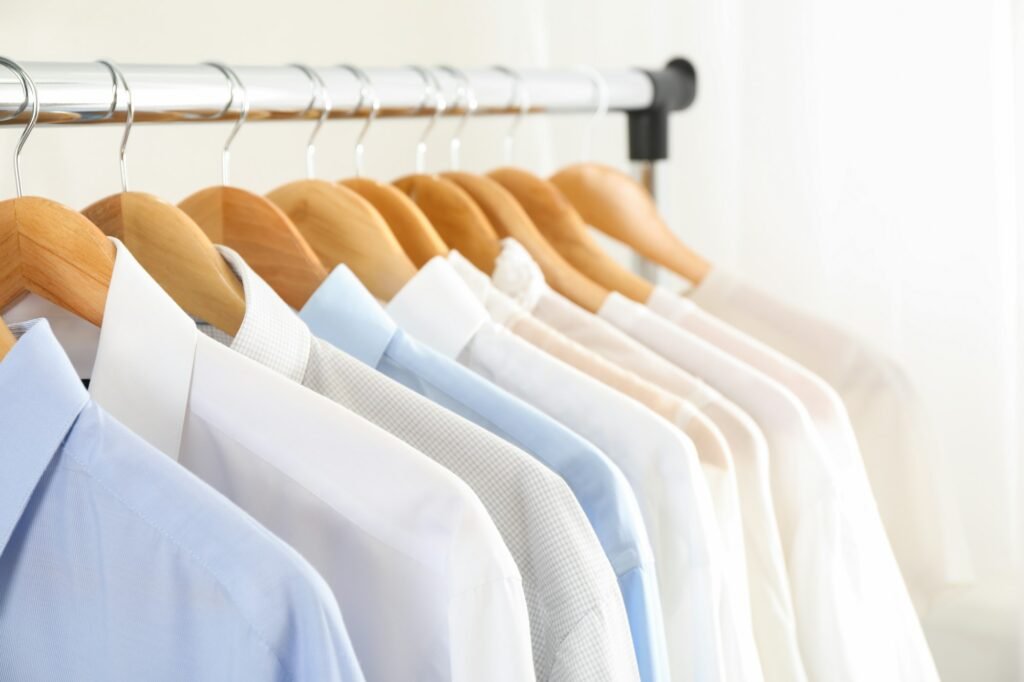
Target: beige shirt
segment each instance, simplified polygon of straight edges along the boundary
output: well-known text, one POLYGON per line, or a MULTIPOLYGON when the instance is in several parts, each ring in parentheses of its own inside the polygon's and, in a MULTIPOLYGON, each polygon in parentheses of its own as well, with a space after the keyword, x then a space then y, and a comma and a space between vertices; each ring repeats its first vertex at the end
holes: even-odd
POLYGON ((856 682, 869 679, 937 681, 938 677, 928 646, 885 536, 863 470, 851 464, 851 457, 820 432, 807 406, 788 387, 747 363, 653 312, 648 308, 613 292, 604 302, 598 314, 671 361, 698 373, 753 415, 763 429, 772 451, 770 470, 778 520, 790 578, 802 655, 812 678, 856 682))
MULTIPOLYGON (((941 444, 927 421, 920 398, 902 370, 862 340, 824 320, 805 313, 745 283, 725 270, 715 269, 687 297, 715 317, 711 319, 680 308, 677 295, 667 299, 663 290, 650 303, 660 311, 677 310, 673 317, 702 335, 710 333, 723 340, 722 324, 746 334, 731 347, 772 372, 773 358, 781 353, 824 380, 840 396, 849 419, 845 431, 852 425, 886 531, 901 569, 919 606, 943 587, 972 580, 974 574, 958 509, 947 501, 954 496, 944 494, 946 482, 942 472, 941 444)), ((821 404, 826 416, 815 418, 819 423, 836 422, 827 415, 828 403, 811 398, 811 404, 821 404)), ((800 370, 790 370, 789 376, 799 383, 800 370)), ((786 372, 784 363, 774 362, 779 372, 786 372)), ((822 395, 822 391, 809 386, 808 391, 822 395)), ((798 383, 789 382, 798 391, 798 383)))

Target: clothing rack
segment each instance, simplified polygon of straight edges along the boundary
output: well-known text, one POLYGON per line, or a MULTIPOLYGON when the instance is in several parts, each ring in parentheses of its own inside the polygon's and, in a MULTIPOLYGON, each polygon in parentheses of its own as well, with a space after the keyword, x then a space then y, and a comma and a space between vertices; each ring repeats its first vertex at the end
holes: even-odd
MULTIPOLYGON (((656 198, 657 162, 668 158, 668 116, 689 106, 696 96, 696 72, 690 61, 678 57, 656 71, 636 68, 602 70, 594 74, 578 69, 503 71, 497 68, 465 69, 464 74, 478 104, 473 116, 519 113, 519 93, 528 92, 528 113, 594 113, 606 95, 608 112, 627 112, 630 156, 638 178, 656 198)), ((131 89, 135 123, 204 122, 238 119, 239 108, 226 74, 209 64, 181 65, 122 64, 117 65, 131 89)), ((127 113, 127 100, 122 89, 117 98, 110 69, 100 63, 25 62, 21 64, 35 84, 40 103, 40 125, 123 123, 127 113)), ((248 121, 315 119, 321 115, 320 103, 313 101, 318 89, 307 74, 294 66, 232 66, 249 99, 248 121)), ((380 105, 380 117, 427 116, 435 114, 423 76, 411 67, 364 70, 380 105)), ((343 65, 316 68, 332 104, 329 118, 357 118, 369 115, 370 102, 360 102, 361 83, 355 74, 343 65)), ((23 85, 14 71, 0 68, 0 125, 23 126, 29 115, 23 85)), ((443 115, 465 114, 464 97, 456 97, 462 84, 454 73, 438 68, 430 70, 449 106, 443 115)))

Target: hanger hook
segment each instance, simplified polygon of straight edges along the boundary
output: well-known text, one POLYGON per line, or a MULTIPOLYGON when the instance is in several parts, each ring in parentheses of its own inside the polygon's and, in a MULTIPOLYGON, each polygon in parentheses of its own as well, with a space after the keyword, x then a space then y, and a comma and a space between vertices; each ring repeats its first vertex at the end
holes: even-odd
POLYGON ((0 64, 15 72, 21 82, 25 96, 25 100, 22 110, 30 105, 31 109, 29 120, 20 137, 14 152, 14 171, 16 194, 18 198, 23 197, 20 168, 20 158, 22 150, 27 140, 37 123, 40 111, 38 92, 34 81, 23 67, 16 62, 4 57, 0 57, 0 64))
POLYGON ((360 82, 359 97, 356 105, 351 113, 356 114, 361 108, 364 102, 368 99, 370 103, 370 110, 367 115, 366 120, 356 139, 354 150, 354 157, 356 177, 362 177, 364 168, 364 141, 369 129, 379 113, 381 106, 381 101, 366 72, 359 67, 347 64, 343 64, 338 67, 348 71, 360 82))
POLYGON ((310 81, 313 87, 313 91, 309 105, 303 113, 308 112, 315 104, 318 99, 321 103, 321 109, 315 126, 308 140, 306 150, 306 171, 308 180, 315 178, 315 141, 325 121, 333 111, 333 102, 323 80, 318 71, 307 65, 295 63, 290 65, 301 71, 310 81))
POLYGON ((420 104, 416 111, 422 110, 430 100, 431 93, 433 94, 434 110, 427 125, 416 144, 416 173, 424 173, 426 151, 427 147, 426 141, 437 121, 447 108, 447 104, 435 75, 430 71, 420 66, 411 66, 410 68, 420 76, 424 84, 424 94, 420 104))
POLYGON ((506 165, 512 164, 513 158, 513 151, 516 133, 523 119, 529 111, 530 105, 529 94, 524 77, 520 72, 504 65, 495 65, 493 69, 510 77, 513 83, 512 98, 508 106, 517 106, 517 111, 503 139, 503 152, 506 165))
POLYGON ((450 66, 441 66, 440 69, 454 77, 458 84, 455 102, 464 104, 464 112, 459 121, 450 141, 450 156, 452 170, 459 170, 460 163, 461 135, 469 119, 478 110, 478 100, 465 72, 450 66))
POLYGON ((126 156, 127 145, 134 120, 134 100, 132 91, 121 69, 111 61, 105 60, 98 60, 99 63, 106 67, 110 73, 113 85, 113 101, 111 112, 116 110, 118 95, 118 82, 119 80, 127 95, 127 110, 124 130, 119 150, 119 164, 122 192, 127 192, 129 187, 126 156))
POLYGON ((591 158, 593 131, 596 123, 608 113, 610 96, 607 81, 599 71, 589 66, 581 66, 577 68, 591 79, 595 92, 595 111, 585 127, 582 148, 582 158, 585 162, 591 158))
POLYGON ((247 120, 250 109, 250 104, 247 89, 241 81, 234 69, 223 63, 210 61, 205 63, 221 72, 228 81, 230 88, 230 98, 228 106, 225 111, 229 109, 235 98, 236 87, 239 94, 240 104, 239 115, 223 147, 222 154, 222 184, 226 186, 230 184, 230 147, 241 128, 247 120))

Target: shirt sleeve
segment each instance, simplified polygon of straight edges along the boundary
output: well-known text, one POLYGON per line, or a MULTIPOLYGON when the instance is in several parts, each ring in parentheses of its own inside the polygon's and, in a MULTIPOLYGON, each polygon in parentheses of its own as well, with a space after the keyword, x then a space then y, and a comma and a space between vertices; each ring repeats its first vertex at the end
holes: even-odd
POLYGON ((597 605, 583 617, 564 639, 556 654, 548 682, 611 682, 640 681, 635 654, 630 643, 630 633, 622 631, 620 624, 623 619, 615 617, 610 604, 606 602, 597 605))
POLYGON ((456 682, 471 682, 482 680, 493 682, 532 682, 535 678, 528 614, 520 577, 516 575, 482 582, 474 588, 463 590, 453 597, 450 614, 451 681, 456 682))

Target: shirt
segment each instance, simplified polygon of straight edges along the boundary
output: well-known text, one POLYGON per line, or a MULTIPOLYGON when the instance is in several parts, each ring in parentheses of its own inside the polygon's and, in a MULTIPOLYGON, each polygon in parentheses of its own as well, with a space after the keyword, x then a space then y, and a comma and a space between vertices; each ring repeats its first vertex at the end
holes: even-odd
MULTIPOLYGON (((535 669, 539 680, 619 680, 637 676, 632 656, 615 656, 621 650, 631 651, 628 624, 616 578, 587 519, 564 481, 536 460, 509 443, 370 368, 330 344, 313 337, 309 329, 237 253, 225 247, 217 247, 242 282, 246 305, 243 321, 234 339, 225 339, 233 349, 259 361, 353 411, 401 438, 466 481, 485 505, 520 569, 528 606, 535 669)), ((217 338, 224 335, 203 324, 203 330, 217 338)))
POLYGON ((953 506, 945 502, 938 443, 923 414, 921 402, 903 371, 865 342, 827 322, 798 310, 759 290, 726 271, 716 268, 697 286, 688 292, 688 298, 719 319, 772 347, 822 378, 839 393, 852 423, 877 504, 902 572, 920 606, 942 586, 971 581, 973 572, 962 526, 953 506))
MULTIPOLYGON (((838 394, 823 379, 784 355, 740 330, 702 310, 691 300, 685 299, 661 287, 656 287, 647 305, 661 315, 763 372, 791 390, 807 408, 815 426, 830 452, 839 475, 862 484, 861 494, 870 506, 875 507, 872 489, 869 485, 863 459, 848 415, 838 394)), ((885 538, 885 528, 879 528, 878 537, 885 538)), ((933 517, 926 525, 932 526, 936 523, 933 517)), ((880 517, 873 513, 870 518, 874 521, 880 517)))
POLYGON ((294 551, 219 494, 136 436, 90 399, 45 319, 16 328, 16 334, 28 328, 0 364, 0 586, 0 678, 7 680, 248 680, 269 682, 284 679, 363 680, 336 603, 324 580, 294 551))
POLYGON ((743 531, 735 470, 729 446, 719 428, 690 402, 667 391, 608 361, 568 338, 546 324, 532 317, 519 305, 492 285, 490 279, 456 251, 450 251, 448 261, 467 286, 485 306, 492 319, 544 351, 622 393, 628 395, 671 422, 689 436, 695 446, 712 499, 723 544, 727 579, 724 587, 734 593, 733 601, 738 612, 736 617, 753 627, 747 578, 748 573, 743 541, 743 531))
POLYGON ((674 679, 725 679, 732 666, 742 667, 747 680, 758 678, 756 654, 749 657, 741 622, 732 619, 734 606, 722 586, 721 542, 710 497, 692 442, 675 427, 634 400, 622 395, 543 352, 490 321, 486 310, 445 258, 434 257, 390 301, 386 310, 412 335, 543 410, 599 446, 622 469, 637 496, 659 568, 659 583, 668 638, 671 670, 674 679))
POLYGON ((561 476, 569 486, 587 516, 617 577, 629 620, 634 649, 643 681, 667 679, 667 654, 654 561, 637 501, 622 473, 600 450, 557 422, 402 332, 350 270, 342 265, 335 268, 302 308, 301 316, 314 333, 376 369, 526 451, 561 476))
POLYGON ((913 680, 938 680, 938 676, 919 623, 879 523, 871 517, 877 513, 854 467, 838 467, 833 453, 820 436, 807 409, 792 392, 768 376, 625 297, 612 292, 598 314, 677 364, 695 372, 747 410, 762 427, 771 447, 773 492, 793 590, 803 660, 812 679, 853 680, 884 679, 913 680))
POLYGON ((608 322, 578 306, 551 289, 544 280, 541 270, 522 246, 512 239, 504 239, 491 281, 537 318, 595 353, 678 396, 687 398, 714 422, 728 442, 736 469, 743 524, 751 607, 759 656, 766 679, 787 682, 808 679, 800 652, 793 602, 771 488, 769 448, 763 432, 748 414, 702 381, 640 343, 608 322))
MULTIPOLYGON (((117 253, 98 341, 95 327, 51 305, 48 313, 60 321, 66 347, 77 346, 76 357, 88 358, 87 347, 95 348, 90 387, 92 398, 128 427, 214 487, 298 551, 322 574, 337 598, 363 671, 370 680, 524 680, 533 677, 527 612, 518 569, 482 504, 460 479, 403 442, 334 403, 202 335, 191 320, 144 271, 120 241, 114 240, 117 253)), ((7 314, 14 316, 17 307, 42 301, 28 296, 7 314)))

